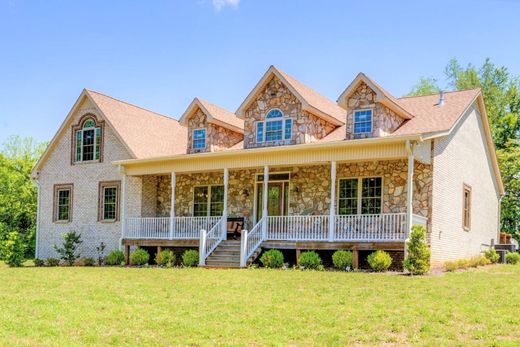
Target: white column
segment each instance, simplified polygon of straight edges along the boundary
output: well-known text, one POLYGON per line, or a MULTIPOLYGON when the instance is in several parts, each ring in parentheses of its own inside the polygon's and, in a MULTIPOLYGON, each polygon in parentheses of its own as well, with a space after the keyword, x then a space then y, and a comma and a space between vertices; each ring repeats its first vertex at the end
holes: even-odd
POLYGON ((331 183, 330 200, 329 223, 329 234, 328 239, 330 242, 334 240, 335 228, 336 222, 335 218, 336 213, 335 204, 336 181, 336 161, 331 161, 331 183))
POLYGON ((120 250, 122 247, 122 240, 124 239, 126 231, 127 225, 127 198, 128 200, 127 191, 127 176, 123 170, 122 173, 122 184, 121 199, 122 203, 121 220, 121 235, 120 250))
POLYGON ((413 186, 414 166, 414 162, 413 145, 407 141, 408 161, 407 187, 406 206, 406 220, 407 224, 406 235, 405 234, 407 240, 411 231, 412 225, 413 203, 413 186))
POLYGON ((263 223, 262 226, 262 230, 263 238, 265 239, 267 232, 267 227, 268 205, 268 194, 269 172, 269 168, 266 164, 266 166, 264 166, 263 185, 263 202, 262 217, 265 218, 263 223))
POLYGON ((225 220, 222 226, 223 230, 222 231, 222 238, 226 240, 227 227, 228 207, 228 190, 229 172, 228 168, 224 168, 224 184, 223 211, 223 216, 225 220))
POLYGON ((174 235, 175 221, 175 194, 176 180, 176 176, 175 172, 171 172, 171 188, 170 219, 170 240, 172 240, 174 235))

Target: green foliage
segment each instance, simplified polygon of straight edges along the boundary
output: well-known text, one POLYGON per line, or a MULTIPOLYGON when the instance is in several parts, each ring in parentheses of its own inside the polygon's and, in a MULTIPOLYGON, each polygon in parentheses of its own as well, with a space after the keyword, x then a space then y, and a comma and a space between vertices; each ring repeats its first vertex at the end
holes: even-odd
POLYGON ((80 253, 76 254, 78 247, 82 242, 81 239, 81 235, 76 233, 75 231, 71 231, 63 235, 64 241, 62 247, 57 247, 59 246, 54 245, 55 251, 59 254, 61 259, 70 266, 74 265, 75 261, 80 258, 80 253))
POLYGON ((15 231, 13 231, 8 234, 6 241, 5 239, 1 244, 1 249, 3 257, 5 263, 12 267, 18 267, 23 265, 24 257, 25 246, 22 237, 15 231))
POLYGON ((353 260, 353 255, 351 251, 339 250, 338 250, 333 253, 332 258, 333 264, 336 269, 345 270, 348 268, 352 268, 353 260))
POLYGON ((511 145, 507 148, 497 151, 500 169, 505 188, 506 193, 501 202, 501 230, 510 233, 520 242, 520 157, 520 146, 511 145))
POLYGON ((47 266, 53 267, 58 266, 60 265, 60 261, 59 259, 50 257, 51 258, 47 258, 45 262, 47 266))
POLYGON ((104 253, 106 246, 104 243, 105 242, 101 242, 99 246, 96 247, 96 250, 98 254, 98 257, 97 262, 99 266, 103 265, 104 257, 104 253))
POLYGON ((187 250, 183 253, 182 258, 182 262, 183 266, 188 267, 193 267, 198 265, 199 259, 199 252, 196 250, 187 250))
POLYGON ((484 252, 484 256, 492 263, 496 263, 499 261, 500 257, 500 256, 493 247, 484 252))
POLYGON ((372 253, 367 257, 367 261, 372 270, 376 272, 383 272, 388 270, 392 263, 392 259, 390 255, 386 252, 381 250, 379 250, 372 253))
POLYGON ((107 256, 104 260, 104 264, 111 266, 119 266, 125 263, 125 257, 124 253, 120 250, 112 250, 107 256))
POLYGON ((94 266, 96 264, 96 260, 93 258, 89 257, 85 257, 85 258, 80 259, 83 266, 94 266))
POLYGON ((439 93, 441 89, 440 88, 437 83, 437 80, 431 77, 427 78, 425 77, 421 77, 419 83, 415 85, 407 96, 418 96, 429 95, 439 93))
POLYGON ((140 248, 136 250, 130 255, 130 261, 131 265, 135 265, 139 266, 146 265, 150 259, 150 255, 149 254, 145 249, 140 248))
POLYGON ((474 267, 482 266, 490 264, 492 262, 485 256, 481 255, 466 259, 459 259, 452 261, 448 261, 444 263, 445 270, 450 272, 459 269, 464 269, 474 267))
POLYGON ((279 268, 283 267, 284 258, 283 253, 279 250, 275 249, 271 249, 263 253, 261 257, 260 256, 260 261, 264 267, 269 268, 279 268))
POLYGON ((319 254, 314 251, 305 251, 307 252, 302 252, 300 256, 299 263, 300 267, 304 269, 316 269, 314 270, 320 269, 321 265, 322 265, 322 261, 319 255, 319 254))
POLYGON ((36 267, 43 267, 45 264, 45 260, 37 258, 35 258, 33 262, 36 267))
POLYGON ((413 225, 409 240, 406 245, 407 249, 407 256, 404 262, 404 268, 414 275, 423 275, 429 271, 430 263, 430 252, 426 240, 426 228, 421 225, 413 225))
POLYGON ((505 257, 506 263, 515 265, 520 263, 520 254, 516 252, 508 252, 505 257))
POLYGON ((158 266, 168 267, 172 267, 175 263, 176 257, 172 250, 161 250, 163 251, 157 253, 155 259, 156 262, 158 266))

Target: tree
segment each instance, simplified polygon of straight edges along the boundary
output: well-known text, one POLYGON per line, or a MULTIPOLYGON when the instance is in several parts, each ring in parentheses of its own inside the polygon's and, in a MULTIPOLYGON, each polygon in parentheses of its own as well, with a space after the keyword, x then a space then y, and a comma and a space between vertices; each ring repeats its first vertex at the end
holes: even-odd
POLYGON ((413 275, 423 275, 429 271, 430 263, 430 252, 426 240, 426 230, 424 226, 420 225, 413 225, 410 237, 406 244, 407 252, 408 253, 403 265, 413 275))
POLYGON ((14 231, 9 233, 7 239, 1 243, 1 250, 6 263, 7 264, 12 267, 18 267, 23 265, 25 245, 17 232, 14 231))
POLYGON ((419 83, 415 85, 407 96, 418 96, 429 95, 439 93, 441 89, 440 88, 437 83, 437 80, 431 77, 427 78, 425 77, 421 77, 419 83))
POLYGON ((74 265, 75 261, 80 258, 80 253, 76 254, 78 247, 82 242, 81 239, 81 235, 73 231, 64 234, 64 241, 62 247, 57 247, 59 246, 54 245, 56 252, 60 255, 60 259, 64 260, 70 266, 74 265))

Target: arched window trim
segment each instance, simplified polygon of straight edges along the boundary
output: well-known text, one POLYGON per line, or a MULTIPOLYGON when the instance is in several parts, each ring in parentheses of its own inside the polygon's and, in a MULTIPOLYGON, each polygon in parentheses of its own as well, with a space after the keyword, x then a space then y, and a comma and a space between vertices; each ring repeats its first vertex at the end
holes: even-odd
POLYGON ((71 164, 82 163, 103 162, 104 136, 104 121, 100 121, 97 116, 91 113, 87 113, 82 116, 76 124, 72 126, 71 137, 71 164), (78 140, 82 142, 85 138, 84 131, 93 131, 92 159, 88 160, 84 160, 84 152, 85 146, 81 143, 78 144, 78 140), (94 122, 93 126, 84 127, 90 119, 94 122))
POLYGON ((271 143, 279 141, 286 141, 288 142, 292 140, 292 133, 293 119, 284 114, 279 108, 272 108, 266 113, 263 121, 257 121, 255 134, 256 136, 256 143, 271 143))

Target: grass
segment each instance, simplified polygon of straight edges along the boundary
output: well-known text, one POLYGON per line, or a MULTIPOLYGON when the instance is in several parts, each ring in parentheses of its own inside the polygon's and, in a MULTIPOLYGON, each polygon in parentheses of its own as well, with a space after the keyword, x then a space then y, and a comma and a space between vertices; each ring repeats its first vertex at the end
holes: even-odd
POLYGON ((382 274, 269 270, 234 270, 58 267, 54 268, 10 268, 0 265, 0 345, 179 345, 409 345, 480 345, 519 346, 520 339, 520 266, 500 265, 428 277, 411 277, 382 274))

